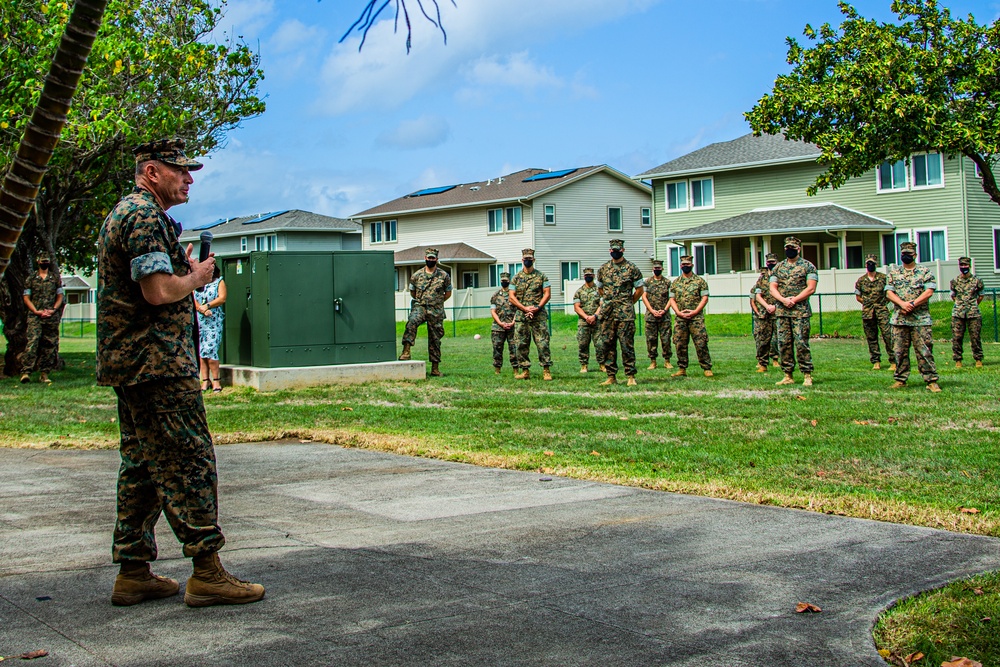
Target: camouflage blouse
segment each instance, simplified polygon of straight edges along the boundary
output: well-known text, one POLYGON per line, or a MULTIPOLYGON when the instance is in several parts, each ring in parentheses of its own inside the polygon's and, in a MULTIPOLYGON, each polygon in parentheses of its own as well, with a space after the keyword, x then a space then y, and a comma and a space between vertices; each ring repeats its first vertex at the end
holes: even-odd
MULTIPOLYGON (((902 301, 914 301, 927 289, 936 290, 937 286, 935 277, 928 268, 921 265, 915 265, 914 271, 908 271, 901 265, 890 265, 887 278, 886 291, 894 291, 902 301)), ((924 303, 918 308, 908 314, 897 308, 892 315, 891 324, 901 326, 931 326, 932 322, 928 303, 924 303)))
POLYGON ((430 315, 439 317, 443 319, 445 316, 444 305, 446 294, 452 291, 452 283, 450 274, 437 266, 431 274, 422 268, 414 272, 409 281, 409 288, 413 296, 414 303, 424 307, 425 311, 430 315))
POLYGON ((754 317, 766 318, 771 316, 756 300, 756 295, 760 294, 765 302, 772 305, 776 304, 776 301, 770 293, 769 286, 769 282, 772 271, 765 268, 761 272, 756 282, 750 292, 751 298, 755 300, 757 308, 762 313, 758 316, 754 310, 754 317))
MULTIPOLYGON (((674 279, 672 286, 673 292, 673 298, 679 310, 693 310, 697 308, 702 298, 709 295, 709 287, 704 278, 692 273, 687 275, 682 275, 674 279)), ((704 317, 704 310, 696 316, 704 317)))
POLYGON ((45 310, 53 308, 58 296, 64 293, 59 276, 50 269, 44 280, 37 272, 30 275, 25 282, 23 295, 28 296, 37 310, 45 310))
MULTIPOLYGON (((495 310, 498 317, 504 322, 509 322, 514 321, 516 308, 510 302, 508 289, 501 288, 490 298, 491 310, 495 310)), ((504 330, 494 319, 491 329, 495 331, 502 331, 504 330)))
MULTIPOLYGON (((795 262, 783 261, 778 263, 769 279, 769 283, 776 283, 779 294, 787 298, 794 297, 806 289, 809 280, 818 280, 818 273, 815 265, 799 256, 795 262)), ((775 315, 781 317, 803 318, 811 316, 811 307, 808 299, 788 308, 777 301, 775 315)))
POLYGON ((574 304, 580 304, 582 310, 588 315, 593 315, 597 310, 601 303, 601 297, 597 287, 585 285, 577 289, 572 299, 574 304))
MULTIPOLYGON (((545 274, 535 269, 529 273, 523 269, 512 278, 510 289, 521 304, 526 307, 537 306, 541 301, 544 295, 544 289, 550 287, 550 283, 545 274)), ((518 308, 516 315, 516 321, 522 321, 525 317, 525 313, 518 308)), ((547 313, 543 307, 535 316, 535 318, 546 317, 547 313)))
POLYGON ((885 294, 887 275, 876 271, 874 280, 869 279, 867 273, 858 278, 855 285, 855 295, 862 298, 862 319, 875 319, 880 311, 887 311, 889 302, 885 294))
POLYGON ((177 239, 179 226, 163 210, 150 192, 137 187, 116 205, 102 225, 98 241, 97 338, 97 382, 104 386, 124 386, 161 378, 197 377, 199 370, 196 348, 194 299, 190 297, 156 307, 145 300, 139 281, 156 273, 187 275, 191 271, 185 251, 177 239))
POLYGON ((951 295, 954 300, 952 318, 981 319, 982 315, 978 301, 984 288, 983 280, 971 273, 965 275, 961 275, 951 280, 950 285, 951 295))
POLYGON ((633 297, 635 289, 644 286, 642 273, 635 264, 625 260, 618 264, 611 260, 601 266, 596 277, 597 285, 600 289, 604 305, 601 312, 601 320, 635 321, 635 313, 633 297))
POLYGON ((645 281, 645 293, 651 306, 657 310, 661 310, 665 309, 669 300, 671 280, 661 275, 660 277, 654 276, 645 281))

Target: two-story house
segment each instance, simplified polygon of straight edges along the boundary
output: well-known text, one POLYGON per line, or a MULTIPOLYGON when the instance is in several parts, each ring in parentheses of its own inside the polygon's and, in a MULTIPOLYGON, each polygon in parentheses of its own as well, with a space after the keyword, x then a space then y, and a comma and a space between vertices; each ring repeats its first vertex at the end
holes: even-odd
POLYGON ((679 273, 678 258, 685 250, 695 255, 697 272, 708 276, 757 271, 766 252, 781 254, 785 235, 796 235, 803 241, 803 256, 823 271, 840 271, 845 280, 820 280, 820 292, 841 291, 863 267, 865 254, 876 253, 884 264, 897 262, 897 244, 907 239, 917 243, 920 262, 942 265, 939 282, 946 286, 959 256, 972 256, 978 273, 989 286, 1000 286, 1000 208, 984 195, 974 162, 964 157, 923 151, 892 164, 886 163, 834 190, 823 190, 811 198, 805 191, 825 169, 817 161, 821 153, 816 146, 775 136, 747 134, 734 140, 712 144, 633 177, 652 182, 657 256, 669 262, 671 275, 679 273))
POLYGON ((361 250, 361 227, 357 222, 300 210, 281 211, 219 220, 186 227, 179 239, 182 243, 192 242, 198 245, 200 234, 207 230, 213 233, 212 251, 219 257, 243 255, 253 251, 310 251, 361 250))
POLYGON ((353 217, 363 224, 363 249, 395 249, 397 291, 405 293, 411 273, 423 266, 423 248, 430 246, 439 248, 439 265, 451 271, 455 293, 448 307, 466 306, 482 308, 499 285, 499 273, 509 270, 512 275, 521 269, 522 249, 531 247, 536 250, 536 267, 550 278, 554 305, 572 299, 563 284, 578 281, 587 265, 596 268, 608 260, 609 240, 617 237, 625 240, 627 258, 636 263, 645 274, 651 271, 654 248, 650 187, 606 165, 560 170, 527 169, 493 179, 424 189, 360 212, 353 217))

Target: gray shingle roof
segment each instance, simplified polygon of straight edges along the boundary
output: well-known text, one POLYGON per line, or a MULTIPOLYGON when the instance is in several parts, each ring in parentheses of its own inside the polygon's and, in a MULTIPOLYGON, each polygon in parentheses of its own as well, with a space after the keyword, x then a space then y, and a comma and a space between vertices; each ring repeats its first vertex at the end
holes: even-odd
MULTIPOLYGON (((361 225, 355 221, 328 216, 300 210, 290 210, 260 222, 254 220, 268 214, 262 214, 233 218, 223 224, 207 229, 217 238, 255 234, 273 233, 279 231, 330 231, 348 233, 360 233, 361 225)), ((197 240, 203 230, 185 230, 178 239, 183 242, 197 240)))
POLYGON ((795 161, 806 161, 820 156, 820 149, 815 145, 799 141, 790 141, 779 135, 764 135, 756 137, 751 133, 730 141, 715 143, 682 156, 635 176, 637 180, 686 173, 733 168, 778 162, 795 161))
POLYGON ((827 230, 877 230, 888 231, 896 228, 892 222, 864 214, 835 204, 824 204, 754 210, 743 214, 695 227, 673 232, 657 237, 657 241, 676 241, 777 234, 827 230))
POLYGON ((424 252, 427 247, 437 247, 439 253, 438 258, 440 263, 494 263, 496 258, 474 247, 464 243, 452 243, 448 244, 426 245, 415 246, 404 250, 398 251, 394 254, 395 265, 424 264, 425 259, 424 252))
POLYGON ((80 290, 88 290, 92 288, 88 283, 81 278, 75 275, 71 275, 67 276, 61 276, 63 289, 80 290))

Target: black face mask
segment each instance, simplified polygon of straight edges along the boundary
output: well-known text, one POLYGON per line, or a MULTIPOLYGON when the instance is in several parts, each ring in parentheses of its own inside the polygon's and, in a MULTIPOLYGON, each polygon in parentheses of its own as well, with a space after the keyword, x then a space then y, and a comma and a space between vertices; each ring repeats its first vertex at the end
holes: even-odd
POLYGON ((777 264, 773 262, 769 262, 766 264, 766 268, 769 270, 773 270, 776 265, 777 264))
POLYGON ((509 281, 501 281, 501 285, 503 288, 507 288, 509 285, 510 284, 509 281))
POLYGON ((50 263, 46 262, 44 263, 40 263, 39 265, 40 269, 45 270, 46 270, 50 267, 50 263))
POLYGON ((963 274, 968 274, 972 268, 967 266, 962 266, 958 268, 960 268, 960 272, 963 274))
POLYGON ((436 267, 437 261, 428 259, 429 260, 425 260, 425 263, 428 268, 432 268, 436 267))
POLYGON ((875 263, 873 262, 868 262, 867 264, 866 262, 866 267, 869 272, 874 272, 877 268, 875 263))
POLYGON ((624 254, 623 251, 619 250, 612 250, 611 252, 610 250, 610 255, 613 259, 617 260, 622 258, 624 254))
POLYGON ((914 262, 915 256, 909 253, 904 253, 900 255, 900 257, 903 264, 909 264, 914 262))
POLYGON ((664 270, 660 269, 656 268, 658 269, 653 269, 653 271, 654 275, 658 276, 662 275, 663 271, 664 270))
POLYGON ((683 265, 680 267, 682 272, 686 274, 690 274, 693 270, 693 266, 691 265, 683 265))
POLYGON ((594 278, 592 275, 587 275, 585 276, 584 277, 584 281, 588 283, 593 282, 594 278))
POLYGON ((796 258, 799 253, 798 249, 794 248, 785 248, 785 254, 787 258, 792 259, 796 258))
POLYGON ((523 258, 522 262, 524 267, 525 267, 529 268, 533 266, 534 260, 530 258, 523 258))

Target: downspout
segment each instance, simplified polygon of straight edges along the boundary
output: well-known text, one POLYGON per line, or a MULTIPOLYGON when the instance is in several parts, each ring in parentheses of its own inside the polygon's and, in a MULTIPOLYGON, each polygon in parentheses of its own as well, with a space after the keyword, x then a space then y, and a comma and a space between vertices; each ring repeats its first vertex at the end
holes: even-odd
POLYGON ((966 157, 962 154, 960 160, 961 193, 962 199, 962 217, 964 244, 964 256, 971 257, 971 246, 969 236, 968 203, 966 175, 966 165, 965 161, 966 157))

